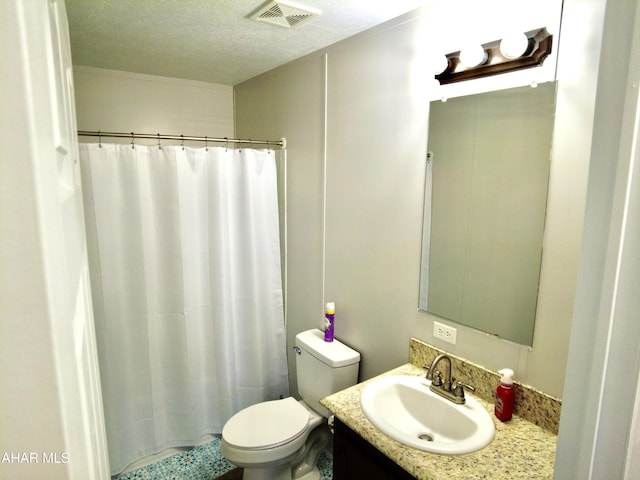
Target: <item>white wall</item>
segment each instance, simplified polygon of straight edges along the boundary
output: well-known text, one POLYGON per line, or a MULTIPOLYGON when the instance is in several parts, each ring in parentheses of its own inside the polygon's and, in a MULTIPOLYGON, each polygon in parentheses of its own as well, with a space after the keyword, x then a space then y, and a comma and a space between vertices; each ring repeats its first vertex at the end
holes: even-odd
POLYGON ((0 2, 0 55, 6 68, 0 89, 2 158, 0 162, 0 345, 0 477, 7 479, 39 478, 73 480, 108 479, 108 462, 89 283, 73 98, 68 31, 63 1, 12 0, 0 2))
POLYGON ((583 67, 562 73, 573 79, 570 97, 587 96, 587 92, 594 91, 592 109, 575 116, 584 126, 584 116, 592 118, 590 130, 576 129, 574 135, 586 136, 590 144, 587 153, 591 159, 582 256, 572 330, 555 471, 557 480, 616 478, 638 478, 638 470, 637 413, 634 421, 634 403, 640 364, 639 348, 640 325, 638 321, 640 273, 640 106, 638 88, 640 81, 640 2, 636 0, 621 2, 591 2, 587 7, 581 0, 566 0, 567 30, 585 34, 584 24, 599 24, 600 28, 591 30, 591 54, 581 56, 574 50, 573 60, 583 62, 583 67))
MULTIPOLYGON (((424 61, 436 51, 453 51, 453 39, 471 29, 459 20, 460 2, 432 4, 235 87, 237 135, 244 136, 286 136, 291 146, 288 150, 289 265, 288 324, 290 342, 297 331, 321 326, 323 301, 336 301, 336 336, 362 352, 361 376, 365 379, 407 361, 409 337, 415 336, 494 369, 510 366, 517 370, 518 379, 561 397, 580 248, 588 156, 554 156, 549 198, 549 210, 536 332, 532 351, 458 325, 458 345, 442 344, 431 336, 433 317, 417 311, 425 159, 429 98, 439 98, 424 61), (440 44, 437 35, 446 28, 449 36, 446 44, 440 44)), ((513 14, 514 22, 528 29, 546 26, 557 35, 560 2, 549 1, 532 9, 509 10, 504 2, 495 2, 513 14)), ((525 84, 555 77, 555 55, 542 77, 530 78, 509 74, 494 81, 493 89, 525 84)), ((483 8, 469 15, 476 24, 494 24, 494 13, 484 1, 483 8)), ((580 140, 572 136, 556 145, 558 149, 584 150, 580 140)), ((477 91, 486 90, 491 80, 465 82, 477 91)), ((502 31, 487 39, 487 32, 480 32, 482 42, 502 37, 502 31)), ((556 127, 560 133, 576 126, 566 122, 556 127)))
MULTIPOLYGON (((74 67, 75 94, 78 130, 171 134, 197 136, 226 137, 234 138, 233 117, 233 92, 230 86, 178 79, 87 67, 74 67)), ((79 141, 97 142, 97 138, 81 137, 79 141)), ((114 139, 102 139, 106 142, 114 142, 114 139)))

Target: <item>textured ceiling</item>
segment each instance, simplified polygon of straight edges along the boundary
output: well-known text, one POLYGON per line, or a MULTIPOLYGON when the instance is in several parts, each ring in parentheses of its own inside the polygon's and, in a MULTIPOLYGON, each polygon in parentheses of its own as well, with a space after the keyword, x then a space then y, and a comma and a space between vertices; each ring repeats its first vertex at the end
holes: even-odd
POLYGON ((291 29, 257 22, 246 17, 264 4, 266 0, 65 0, 69 23, 73 64, 233 85, 426 4, 430 0, 298 0, 296 4, 322 13, 291 29))

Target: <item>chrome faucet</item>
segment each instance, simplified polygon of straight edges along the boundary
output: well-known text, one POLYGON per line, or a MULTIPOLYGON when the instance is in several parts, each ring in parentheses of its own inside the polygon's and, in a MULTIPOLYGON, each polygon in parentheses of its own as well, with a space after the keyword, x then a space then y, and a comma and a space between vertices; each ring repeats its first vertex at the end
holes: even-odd
POLYGON ((455 388, 451 389, 455 379, 452 378, 452 365, 450 357, 445 354, 439 354, 433 361, 428 369, 426 379, 431 381, 430 389, 435 393, 457 404, 464 404, 466 401, 464 394, 464 388, 475 392, 475 388, 460 381, 457 382, 455 388), (441 360, 446 360, 448 363, 444 381, 441 372, 435 368, 441 360))

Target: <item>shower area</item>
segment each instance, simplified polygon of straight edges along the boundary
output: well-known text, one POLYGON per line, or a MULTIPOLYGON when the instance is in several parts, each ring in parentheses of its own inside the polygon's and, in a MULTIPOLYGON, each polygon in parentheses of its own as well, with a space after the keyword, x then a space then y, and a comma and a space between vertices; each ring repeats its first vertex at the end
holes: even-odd
MULTIPOLYGON (((286 167, 286 150, 267 145, 231 148, 232 140, 220 146, 206 136, 198 147, 185 146, 184 141, 191 137, 158 137, 152 146, 140 144, 141 135, 131 134, 125 143, 105 143, 108 134, 96 133, 97 140, 79 145, 93 304, 111 474, 117 475, 144 457, 172 448, 193 447, 220 433, 227 419, 240 409, 257 402, 289 395, 285 342, 283 217, 284 191, 278 192, 286 167)), ((94 132, 80 132, 92 137, 94 132)))

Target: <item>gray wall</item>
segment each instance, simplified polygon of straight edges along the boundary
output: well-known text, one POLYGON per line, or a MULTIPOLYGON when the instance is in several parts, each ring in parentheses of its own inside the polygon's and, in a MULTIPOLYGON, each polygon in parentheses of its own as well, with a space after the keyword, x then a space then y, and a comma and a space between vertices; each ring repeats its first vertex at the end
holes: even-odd
MULTIPOLYGON (((324 59, 322 55, 314 55, 290 65, 288 69, 277 69, 260 77, 263 88, 241 88, 235 92, 235 109, 242 112, 242 131, 248 134, 246 138, 279 138, 286 133, 287 139, 287 248, 287 300, 286 304, 289 371, 294 372, 294 356, 290 354, 297 332, 322 326, 324 270, 323 214, 324 102, 324 59)), ((295 376, 290 373, 292 392, 297 392, 295 376)), ((342 327, 338 326, 338 336, 342 327)))
MULTIPOLYGON (((424 8, 255 78, 235 87, 236 135, 245 138, 278 138, 284 135, 288 141, 288 337, 290 346, 297 332, 310 328, 321 328, 323 301, 336 301, 336 336, 362 353, 361 378, 368 378, 407 361, 409 337, 415 336, 493 369, 511 366, 519 379, 561 397, 580 246, 588 157, 567 156, 552 165, 548 218, 534 347, 530 350, 458 325, 458 345, 442 344, 432 337, 433 318, 417 311, 422 212, 424 191, 424 161, 426 153, 429 92, 425 74, 417 67, 433 26, 442 21, 442 11, 424 8)), ((292 392, 296 392, 293 357, 289 357, 292 392)), ((568 129, 568 123, 555 128, 568 129)))
MULTIPOLYGON (((74 66, 74 84, 78 130, 148 133, 154 133, 200 136, 233 137, 233 90, 230 86, 194 81, 89 67, 74 66)), ((81 142, 97 142, 98 138, 80 137, 81 142)), ((121 140, 108 138, 102 141, 116 143, 121 140)), ((156 140, 150 140, 145 143, 155 144, 156 140)), ((130 142, 126 138, 121 142, 130 142)), ((137 139, 142 144, 146 141, 137 139)))

